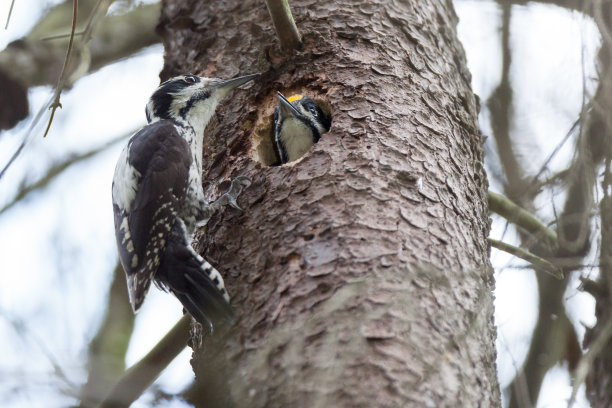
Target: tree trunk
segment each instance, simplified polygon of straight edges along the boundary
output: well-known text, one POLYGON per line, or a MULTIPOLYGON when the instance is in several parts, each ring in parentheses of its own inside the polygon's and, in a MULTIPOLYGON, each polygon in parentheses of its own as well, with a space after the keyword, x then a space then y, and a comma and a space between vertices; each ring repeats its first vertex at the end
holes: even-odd
POLYGON ((590 349, 588 354, 594 354, 586 382, 587 396, 593 408, 608 407, 612 405, 612 389, 610 385, 612 381, 612 315, 611 311, 612 299, 612 202, 610 195, 612 180, 611 167, 612 157, 611 143, 612 135, 612 124, 609 113, 612 106, 612 40, 610 36, 612 29, 612 7, 609 3, 595 4, 591 13, 598 25, 603 40, 598 55, 599 79, 598 88, 591 104, 593 107, 589 112, 585 125, 588 143, 587 148, 594 167, 601 162, 605 162, 604 176, 601 185, 604 195, 599 205, 601 216, 601 234, 599 275, 596 283, 584 277, 583 282, 587 291, 593 295, 596 301, 596 310, 597 324, 586 332, 583 346, 590 349))
POLYGON ((224 78, 258 71, 264 74, 250 89, 237 90, 219 107, 217 120, 205 131, 204 178, 213 198, 226 187, 216 183, 246 173, 254 182, 238 200, 245 212, 227 209, 209 222, 206 233, 198 236, 196 248, 223 273, 238 317, 234 328, 207 337, 194 327, 192 342, 197 385, 189 397, 197 406, 216 407, 387 407, 410 406, 452 407, 499 406, 499 391, 496 377, 492 293, 494 284, 486 240, 489 229, 486 198, 487 187, 475 99, 471 91, 464 52, 456 36, 457 19, 450 1, 291 1, 291 6, 302 37, 302 50, 294 55, 282 55, 263 0, 204 2, 194 0, 165 0, 159 29, 167 51, 162 78, 189 72, 224 78), (269 166, 274 156, 271 143, 271 114, 277 102, 276 92, 308 94, 332 112, 332 128, 300 161, 282 166, 269 166))

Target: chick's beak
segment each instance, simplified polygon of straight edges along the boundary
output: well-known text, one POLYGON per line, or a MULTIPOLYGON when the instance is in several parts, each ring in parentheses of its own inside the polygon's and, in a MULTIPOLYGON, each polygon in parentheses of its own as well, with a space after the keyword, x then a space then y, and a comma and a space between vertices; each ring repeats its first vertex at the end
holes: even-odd
POLYGON ((301 115, 299 111, 279 92, 277 92, 279 100, 279 112, 281 117, 283 118, 292 117, 290 116, 296 117, 301 115))

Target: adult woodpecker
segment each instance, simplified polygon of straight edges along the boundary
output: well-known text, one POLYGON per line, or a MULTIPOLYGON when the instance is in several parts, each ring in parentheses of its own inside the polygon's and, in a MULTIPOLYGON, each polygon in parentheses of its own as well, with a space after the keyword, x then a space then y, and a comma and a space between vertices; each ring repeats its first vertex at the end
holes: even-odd
POLYGON ((275 108, 274 115, 274 124, 275 128, 274 139, 276 148, 281 164, 297 160, 306 153, 306 152, 314 143, 318 142, 322 134, 330 130, 331 123, 330 118, 325 114, 316 102, 312 99, 299 94, 286 98, 278 91, 279 105, 275 108))
POLYGON ((153 280, 160 289, 172 292, 196 320, 213 328, 213 324, 221 320, 232 320, 233 315, 222 277, 214 268, 193 250, 190 244, 195 227, 204 225, 215 211, 228 204, 239 208, 235 201, 243 187, 250 184, 248 178, 240 176, 233 180, 228 191, 214 202, 210 203, 205 198, 201 181, 202 165, 203 133, 220 100, 231 90, 255 78, 257 74, 226 80, 206 78, 193 75, 178 76, 162 83, 152 95, 146 107, 147 125, 131 137, 119 157, 113 178, 112 195, 116 238, 121 262, 126 273, 129 298, 134 312, 138 312, 153 280))

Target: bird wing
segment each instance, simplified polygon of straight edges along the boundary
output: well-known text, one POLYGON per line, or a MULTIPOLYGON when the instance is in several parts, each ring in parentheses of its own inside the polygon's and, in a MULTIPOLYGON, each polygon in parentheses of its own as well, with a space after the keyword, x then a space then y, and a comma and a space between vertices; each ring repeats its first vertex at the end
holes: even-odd
POLYGON ((166 246, 169 233, 177 221, 177 214, 183 203, 188 186, 188 174, 192 159, 190 148, 171 122, 163 120, 146 126, 133 136, 128 144, 126 158, 127 164, 116 170, 113 185, 121 180, 133 180, 125 189, 130 193, 119 196, 113 187, 113 195, 116 237, 121 261, 127 276, 130 301, 135 312, 139 309, 150 286, 151 281, 156 273, 166 246))

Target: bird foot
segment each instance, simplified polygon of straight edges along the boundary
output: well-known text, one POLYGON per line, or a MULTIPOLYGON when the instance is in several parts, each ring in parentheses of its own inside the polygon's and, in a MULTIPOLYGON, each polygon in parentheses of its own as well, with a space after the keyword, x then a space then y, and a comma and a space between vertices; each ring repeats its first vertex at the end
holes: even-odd
POLYGON ((246 176, 241 175, 232 180, 231 185, 227 192, 225 193, 211 205, 215 210, 219 210, 222 207, 228 205, 232 207, 242 211, 242 208, 238 205, 236 200, 241 193, 243 189, 251 185, 251 180, 246 176))
POLYGON ((215 201, 211 203, 202 203, 200 209, 199 218, 196 224, 196 228, 200 229, 203 232, 205 232, 205 226, 212 215, 228 205, 242 211, 236 200, 244 188, 249 186, 251 182, 249 178, 245 176, 239 176, 232 180, 230 188, 219 198, 215 201))

